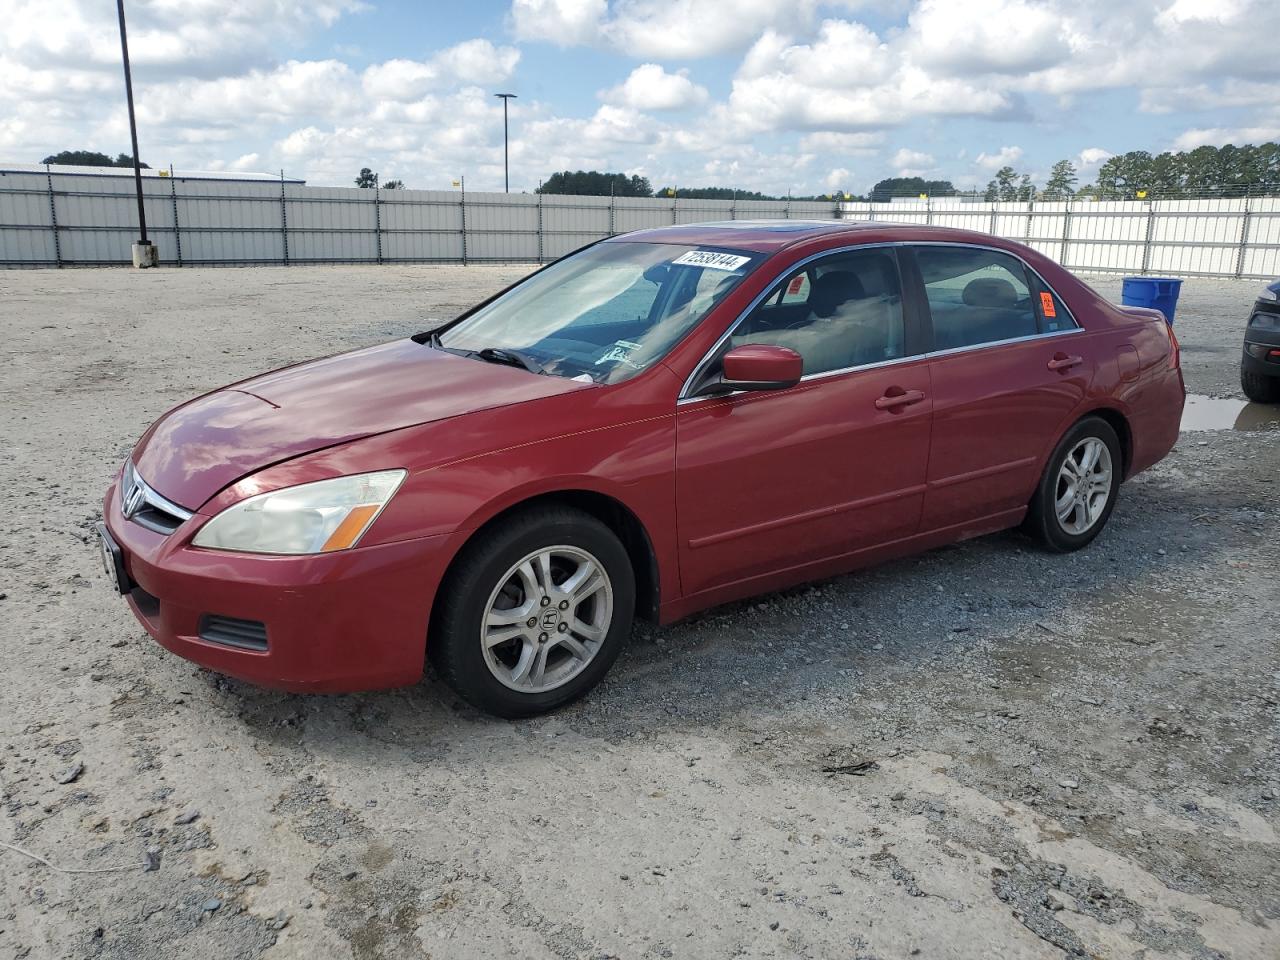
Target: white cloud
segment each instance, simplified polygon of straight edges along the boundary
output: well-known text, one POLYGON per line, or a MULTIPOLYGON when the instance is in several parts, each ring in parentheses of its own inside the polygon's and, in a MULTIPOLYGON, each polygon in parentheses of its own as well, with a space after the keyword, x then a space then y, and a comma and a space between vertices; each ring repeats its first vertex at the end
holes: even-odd
POLYGON ((886 136, 881 132, 840 133, 824 131, 805 135, 800 141, 800 146, 803 151, 821 154, 852 156, 865 156, 874 154, 883 143, 886 136))
POLYGON ((1076 160, 1075 165, 1080 173, 1090 172, 1113 156, 1111 152, 1099 147, 1089 147, 1081 151, 1076 160))
POLYGON ((848 169, 842 167, 831 170, 822 181, 828 193, 848 190, 854 181, 852 172, 848 169))
POLYGON ((544 40, 563 46, 588 44, 598 39, 601 22, 607 11, 607 0, 513 0, 511 12, 514 34, 520 40, 544 40))
POLYGON ((974 162, 984 169, 994 171, 1006 166, 1014 166, 1022 158, 1024 151, 1020 146, 1003 146, 995 154, 980 153, 974 162))
MULTIPOLYGON (((330 26, 343 16, 366 8, 359 0, 238 0, 234 4, 216 0, 193 0, 177 3, 161 1, 132 8, 129 26, 130 56, 136 74, 156 76, 181 74, 210 76, 275 56, 281 48, 300 43, 312 29, 330 26)), ((108 68, 118 71, 120 53, 116 12, 112 4, 77 2, 73 0, 8 0, 5 12, 5 30, 0 36, 0 51, 7 49, 19 61, 33 68, 108 68)))
POLYGON ((967 0, 963 4, 948 0, 922 0, 909 16, 905 45, 919 62, 943 73, 966 75, 989 73, 1026 75, 1063 61, 1072 54, 1071 22, 1051 5, 1020 0, 967 0))
POLYGON ((1280 140, 1280 116, 1258 125, 1191 129, 1178 136, 1173 143, 1173 150, 1186 151, 1207 145, 1219 146, 1230 143, 1238 146, 1251 143, 1255 144, 1280 140))
POLYGON ((901 147, 894 155, 890 162, 896 171, 896 175, 900 177, 922 176, 936 169, 936 159, 930 154, 901 147))
POLYGON ((821 0, 733 0, 727 4, 724 0, 617 0, 611 6, 604 0, 512 0, 511 23, 517 39, 547 41, 561 46, 590 45, 610 47, 638 59, 688 60, 746 50, 766 29, 808 29, 821 0))
POLYGON ((370 97, 404 102, 413 100, 441 87, 461 83, 465 84, 490 85, 503 82, 511 76, 520 58, 520 51, 511 47, 496 47, 486 39, 469 40, 442 51, 426 61, 395 59, 371 65, 365 69, 361 78, 364 91, 370 97))
POLYGON ((748 145, 737 147, 725 147, 701 166, 699 183, 735 187, 739 189, 757 191, 775 195, 785 195, 788 190, 797 193, 810 193, 814 177, 814 155, 786 150, 774 152, 760 150, 753 146, 748 145))
POLYGON ((512 75, 520 58, 520 51, 509 46, 495 47, 488 39, 472 39, 444 50, 434 56, 431 61, 447 79, 454 80, 469 84, 490 84, 504 81, 512 75))
POLYGON ((601 93, 601 98, 610 103, 627 106, 640 110, 676 110, 705 103, 709 97, 707 90, 689 80, 687 69, 670 74, 657 64, 647 63, 634 69, 622 84, 601 93))
POLYGON ((613 16, 602 26, 603 34, 612 45, 631 56, 671 59, 693 59, 745 49, 766 28, 806 26, 811 19, 818 0, 794 0, 786 4, 771 0, 680 0, 620 0, 614 5, 613 16))
POLYGON ((903 57, 864 25, 829 19, 822 24, 814 43, 792 44, 777 34, 767 31, 748 53, 734 80, 728 106, 732 127, 747 133, 774 130, 820 130, 841 132, 882 129, 898 125, 918 116, 1001 115, 1013 111, 1015 100, 988 85, 971 83, 961 78, 937 77, 903 57))
POLYGON ((1202 82, 1194 85, 1165 87, 1142 90, 1140 98, 1140 108, 1147 113, 1165 114, 1195 110, 1215 110, 1274 105, 1280 98, 1280 90, 1275 82, 1247 81, 1229 77, 1217 82, 1202 82))

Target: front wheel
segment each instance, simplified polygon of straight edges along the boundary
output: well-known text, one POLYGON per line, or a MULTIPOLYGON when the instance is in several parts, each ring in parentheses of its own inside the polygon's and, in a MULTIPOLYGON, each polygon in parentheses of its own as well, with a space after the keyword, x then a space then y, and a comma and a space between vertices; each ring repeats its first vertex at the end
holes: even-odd
POLYGON ((480 534, 465 550, 440 589, 439 610, 427 643, 430 654, 443 679, 472 705, 502 717, 518 718, 549 711, 583 695, 601 679, 617 656, 631 628, 635 602, 634 574, 625 548, 609 528, 590 515, 566 508, 545 508, 518 515, 480 534))
POLYGON ((1065 552, 1081 549, 1094 539, 1105 525, 1115 505, 1121 479, 1122 461, 1119 439, 1110 424, 1098 417, 1086 417, 1069 429, 1051 455, 1036 493, 1031 502, 1024 526, 1028 532, 1051 550, 1065 552))

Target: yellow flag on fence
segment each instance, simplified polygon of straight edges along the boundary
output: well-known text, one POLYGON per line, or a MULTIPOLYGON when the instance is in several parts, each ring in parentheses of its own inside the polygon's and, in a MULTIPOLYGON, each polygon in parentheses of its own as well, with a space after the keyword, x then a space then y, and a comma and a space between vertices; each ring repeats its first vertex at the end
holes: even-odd
POLYGON ((1147 190, 1138 190, 1136 193, 1136 197, 1139 199, 1145 199, 1147 196, 1147 190))
POLYGON ((458 187, 461 185, 459 180, 455 179, 451 181, 453 187, 458 187))

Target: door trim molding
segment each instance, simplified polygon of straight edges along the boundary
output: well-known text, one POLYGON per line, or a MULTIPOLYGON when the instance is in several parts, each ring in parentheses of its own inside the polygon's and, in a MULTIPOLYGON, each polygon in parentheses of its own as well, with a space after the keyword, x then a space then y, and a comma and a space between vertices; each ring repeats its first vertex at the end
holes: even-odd
POLYGON ((927 484, 919 484, 884 493, 857 499, 792 515, 688 540, 688 547, 695 550, 732 540, 846 512, 921 494, 927 491, 927 484))
POLYGON ((1038 460, 1034 455, 1017 460, 982 468, 964 473, 927 481, 927 487, 931 490, 938 489, 965 482, 980 479, 1002 473, 1009 472, 1034 465, 1038 460))

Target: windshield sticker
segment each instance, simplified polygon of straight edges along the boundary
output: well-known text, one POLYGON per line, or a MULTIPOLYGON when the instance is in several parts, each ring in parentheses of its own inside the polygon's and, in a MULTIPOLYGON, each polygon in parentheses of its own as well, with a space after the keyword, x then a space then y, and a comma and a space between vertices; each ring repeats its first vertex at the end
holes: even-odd
POLYGON ((640 347, 640 343, 623 340, 619 340, 594 363, 598 365, 611 362, 624 364, 634 369, 641 369, 640 365, 633 362, 629 359, 630 353, 640 347))
POLYGON ((684 254, 671 262, 676 265, 688 265, 732 272, 737 270, 749 261, 750 257, 703 250, 693 250, 684 254))
POLYGON ((1040 295, 1043 315, 1047 318, 1053 318, 1057 315, 1052 295, 1050 293, 1041 291, 1040 295))

